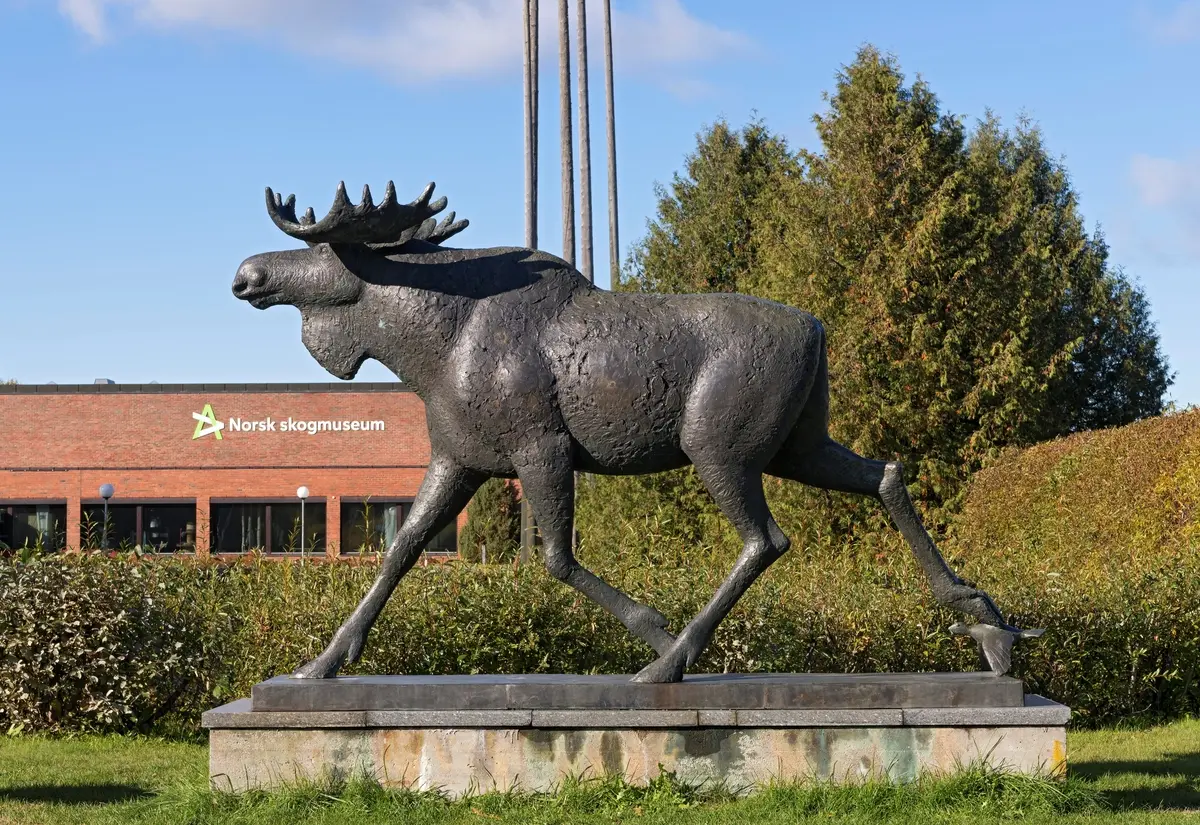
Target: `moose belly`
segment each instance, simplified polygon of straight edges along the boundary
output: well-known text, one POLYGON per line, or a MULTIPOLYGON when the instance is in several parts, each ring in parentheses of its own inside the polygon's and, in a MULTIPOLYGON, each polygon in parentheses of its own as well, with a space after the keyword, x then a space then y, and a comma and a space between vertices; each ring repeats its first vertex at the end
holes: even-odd
POLYGON ((686 465, 689 461, 680 448, 680 430, 684 406, 690 384, 690 375, 671 368, 664 360, 639 358, 626 348, 602 345, 594 347, 573 364, 574 368, 558 373, 556 390, 563 420, 575 442, 579 469, 589 472, 612 474, 634 474, 660 471, 686 465))

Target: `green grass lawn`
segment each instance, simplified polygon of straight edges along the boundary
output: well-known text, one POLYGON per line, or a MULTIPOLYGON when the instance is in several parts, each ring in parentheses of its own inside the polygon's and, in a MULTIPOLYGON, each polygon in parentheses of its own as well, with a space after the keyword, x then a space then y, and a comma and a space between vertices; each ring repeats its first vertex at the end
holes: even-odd
POLYGON ((810 821, 973 822, 989 821, 1074 822, 1089 825, 1200 822, 1200 719, 1147 729, 1071 733, 1069 781, 1062 784, 1034 782, 984 772, 913 786, 772 788, 743 800, 706 797, 664 781, 648 789, 635 789, 613 782, 582 783, 554 796, 489 795, 452 803, 431 795, 385 792, 368 784, 346 787, 333 796, 319 788, 299 788, 281 794, 232 797, 206 791, 206 746, 199 744, 113 737, 40 738, 19 736, 0 740, 0 825, 78 823, 235 823, 250 825, 313 823, 508 823, 705 823, 786 823, 810 821))

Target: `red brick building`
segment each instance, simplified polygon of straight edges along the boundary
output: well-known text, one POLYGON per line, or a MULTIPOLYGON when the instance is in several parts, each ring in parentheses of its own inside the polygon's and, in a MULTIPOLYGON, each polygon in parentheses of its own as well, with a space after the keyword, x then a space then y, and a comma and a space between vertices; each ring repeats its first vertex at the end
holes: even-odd
MULTIPOLYGON (((256 549, 274 554, 312 552, 334 556, 375 548, 389 541, 407 512, 427 468, 429 453, 423 402, 397 383, 221 385, 126 385, 99 383, 92 385, 12 385, 0 387, 0 541, 9 548, 38 543, 53 549, 88 547, 136 547, 153 552, 233 554, 256 549), (113 485, 105 531, 101 485, 113 485), (310 492, 302 505, 297 493, 302 486, 310 492)), ((463 515, 428 548, 431 553, 454 553, 463 515)))

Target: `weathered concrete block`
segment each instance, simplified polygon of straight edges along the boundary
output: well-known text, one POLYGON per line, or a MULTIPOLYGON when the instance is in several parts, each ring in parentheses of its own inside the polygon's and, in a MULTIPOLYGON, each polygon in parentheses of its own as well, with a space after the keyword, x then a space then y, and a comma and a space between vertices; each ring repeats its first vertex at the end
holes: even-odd
POLYGON ((1008 726, 1065 726, 1069 720, 1070 708, 1037 695, 1029 694, 1022 708, 907 708, 902 710, 903 724, 917 726, 958 726, 962 727, 983 726, 1003 727, 1008 726))
POLYGON ((740 710, 736 711, 737 726, 743 727, 823 728, 828 727, 899 726, 903 724, 902 709, 838 709, 750 710, 740 710))
POLYGON ((701 709, 697 711, 697 724, 701 727, 737 727, 737 712, 733 710, 707 709, 701 709))
POLYGON ((531 727, 538 728, 601 729, 608 728, 624 728, 631 729, 696 727, 698 723, 698 712, 694 710, 532 710, 531 727))
POLYGON ((1064 727, 970 727, 696 728, 675 730, 567 729, 214 729, 210 735, 210 775, 216 788, 234 790, 276 786, 301 779, 367 773, 385 785, 441 790, 453 796, 496 789, 552 790, 567 776, 621 775, 633 783, 647 783, 665 769, 692 783, 721 783, 742 793, 771 780, 829 779, 848 782, 879 775, 906 782, 924 771, 949 771, 978 759, 1024 773, 1056 773, 1065 766, 1066 742, 1064 727))
POLYGON ((677 685, 631 685, 626 677, 526 676, 444 677, 346 677, 334 680, 274 679, 256 686, 252 697, 207 712, 202 722, 210 731, 210 774, 215 787, 237 790, 275 786, 297 780, 366 773, 386 785, 442 790, 452 795, 497 789, 551 790, 567 776, 619 775, 634 783, 647 783, 665 769, 692 783, 719 783, 743 791, 772 780, 827 779, 849 781, 877 775, 908 781, 925 771, 950 771, 979 760, 1025 773, 1057 773, 1065 767, 1068 708, 1037 696, 1024 696, 1020 681, 983 674, 764 674, 690 677, 677 685))
POLYGON ((310 680, 282 675, 255 685, 252 690, 252 710, 280 712, 404 710, 751 710, 1021 707, 1024 693, 1020 680, 981 672, 834 674, 688 674, 680 683, 654 684, 632 682, 629 675, 528 674, 417 676, 354 676, 310 680))

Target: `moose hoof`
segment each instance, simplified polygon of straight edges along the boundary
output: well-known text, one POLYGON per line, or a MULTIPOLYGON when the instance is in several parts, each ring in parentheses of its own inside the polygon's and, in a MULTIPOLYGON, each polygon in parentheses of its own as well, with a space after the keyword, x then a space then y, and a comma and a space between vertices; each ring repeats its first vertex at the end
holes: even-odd
POLYGON ((336 676, 344 663, 344 659, 340 657, 327 657, 323 655, 295 670, 292 675, 295 678, 322 679, 332 678, 336 676))
POLYGON ((361 646, 345 642, 341 639, 335 638, 333 642, 315 659, 295 671, 292 675, 296 678, 304 678, 323 679, 335 677, 344 665, 357 659, 357 653, 361 646))
POLYGON ((636 683, 674 683, 682 681, 685 667, 686 655, 678 653, 661 656, 633 677, 632 681, 636 683))
POLYGON ((634 634, 645 641, 661 656, 666 654, 674 645, 676 638, 666 630, 669 621, 658 611, 648 606, 639 605, 629 618, 629 628, 634 634))
POLYGON ((988 624, 978 624, 970 626, 957 621, 949 629, 952 634, 969 636, 977 642, 981 666, 993 674, 999 676, 1006 674, 1012 666, 1012 649, 1016 641, 1037 638, 1043 635, 1045 629, 1021 629, 1009 626, 999 627, 988 624))

